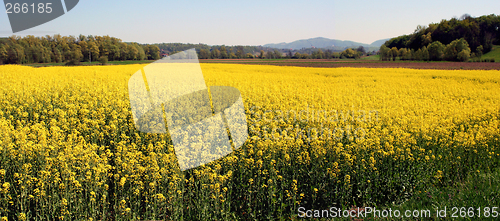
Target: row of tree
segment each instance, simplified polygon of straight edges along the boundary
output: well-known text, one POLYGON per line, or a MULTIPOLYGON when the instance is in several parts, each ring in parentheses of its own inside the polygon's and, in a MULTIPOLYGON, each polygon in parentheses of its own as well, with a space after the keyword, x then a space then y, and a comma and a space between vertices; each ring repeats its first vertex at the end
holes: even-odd
POLYGON ((59 35, 39 37, 29 35, 22 38, 18 36, 13 36, 6 38, 0 39, 0 64, 46 63, 56 62, 77 63, 82 62, 95 61, 99 59, 112 61, 115 60, 155 60, 160 58, 160 49, 155 45, 142 45, 135 43, 125 43, 120 39, 108 36, 88 36, 80 35, 78 38, 73 36, 63 36, 59 35))
POLYGON ((77 37, 56 35, 53 36, 37 37, 29 35, 25 37, 13 36, 6 38, 0 38, 0 64, 48 63, 54 62, 59 63, 77 64, 81 62, 85 62, 101 60, 109 61, 120 60, 156 60, 164 56, 193 48, 197 51, 200 59, 239 59, 250 58, 273 59, 287 58, 292 59, 314 59, 357 58, 366 53, 362 47, 355 49, 348 49, 342 52, 334 52, 330 50, 312 49, 293 50, 277 49, 259 46, 209 46, 205 44, 196 44, 168 43, 144 45, 136 43, 125 43, 120 39, 108 36, 87 36, 81 35, 77 37))
POLYGON ((443 60, 450 61, 466 61, 472 57, 481 57, 484 49, 482 45, 478 46, 475 53, 473 51, 472 54, 468 42, 463 38, 454 40, 447 45, 442 44, 440 41, 435 41, 415 51, 413 48, 400 48, 394 47, 390 48, 385 45, 382 45, 379 52, 381 60, 412 60, 435 61, 439 61, 443 60))
POLYGON ((198 57, 201 59, 236 59, 249 58, 250 56, 253 58, 252 50, 252 52, 249 52, 245 53, 245 47, 243 46, 230 47, 226 48, 228 47, 224 46, 213 46, 210 50, 208 49, 200 49, 198 52, 198 57))
POLYGON ((251 59, 255 58, 264 59, 279 59, 283 58, 290 59, 334 59, 353 58, 357 59, 366 54, 367 54, 365 50, 362 46, 356 49, 349 48, 341 52, 334 52, 328 49, 324 51, 320 49, 316 49, 311 51, 311 53, 303 52, 292 52, 292 50, 284 50, 286 51, 275 49, 266 51, 262 50, 258 53, 247 52, 246 54, 242 47, 243 46, 237 47, 236 53, 229 49, 225 46, 214 46, 210 49, 200 49, 198 54, 200 59, 238 59, 242 58, 251 59))
POLYGON ((416 51, 419 49, 423 50, 424 46, 427 47, 432 43, 437 41, 446 46, 457 39, 463 38, 468 44, 471 49, 475 49, 482 47, 481 53, 485 53, 489 52, 494 44, 500 44, 500 15, 487 15, 475 18, 467 14, 466 14, 458 18, 453 18, 449 20, 443 20, 439 23, 435 24, 431 24, 427 27, 418 25, 414 33, 408 35, 404 35, 391 39, 384 44, 388 48, 405 48, 416 51))
POLYGON ((198 53, 198 57, 201 59, 246 59, 250 58, 271 59, 278 59, 282 58, 293 59, 326 59, 349 58, 358 58, 364 55, 371 54, 375 54, 376 52, 367 53, 363 46, 356 49, 347 49, 343 51, 333 51, 330 49, 325 50, 314 48, 304 48, 296 50, 294 49, 278 49, 260 46, 234 46, 218 45, 211 46, 204 44, 194 44, 172 43, 163 43, 159 44, 153 44, 159 47, 161 52, 166 55, 175 53, 193 48, 195 48, 198 53))

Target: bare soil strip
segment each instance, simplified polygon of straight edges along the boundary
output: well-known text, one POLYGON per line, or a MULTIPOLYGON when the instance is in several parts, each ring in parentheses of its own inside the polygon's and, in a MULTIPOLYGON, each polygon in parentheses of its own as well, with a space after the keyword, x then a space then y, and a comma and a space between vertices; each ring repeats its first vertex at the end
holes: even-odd
POLYGON ((245 64, 271 65, 282 66, 314 67, 321 67, 325 68, 342 67, 384 68, 400 68, 423 69, 433 69, 454 70, 458 70, 462 69, 467 70, 500 70, 500 62, 425 62, 403 61, 366 61, 354 60, 348 61, 320 59, 309 59, 305 60, 293 59, 273 60, 251 59, 201 59, 199 63, 222 63, 245 64))

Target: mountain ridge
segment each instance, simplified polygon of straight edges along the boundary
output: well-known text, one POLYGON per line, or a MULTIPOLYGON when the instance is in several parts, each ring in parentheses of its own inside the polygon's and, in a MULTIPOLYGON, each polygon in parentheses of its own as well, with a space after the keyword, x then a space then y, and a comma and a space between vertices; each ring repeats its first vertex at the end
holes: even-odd
POLYGON ((344 50, 347 48, 357 47, 361 46, 365 47, 365 50, 376 50, 390 38, 386 39, 377 40, 370 44, 361 43, 348 40, 343 40, 331 39, 323 37, 315 37, 317 38, 302 39, 287 43, 286 42, 265 44, 264 47, 276 48, 281 49, 287 49, 298 50, 304 48, 313 48, 311 47, 319 48, 335 50, 344 50))

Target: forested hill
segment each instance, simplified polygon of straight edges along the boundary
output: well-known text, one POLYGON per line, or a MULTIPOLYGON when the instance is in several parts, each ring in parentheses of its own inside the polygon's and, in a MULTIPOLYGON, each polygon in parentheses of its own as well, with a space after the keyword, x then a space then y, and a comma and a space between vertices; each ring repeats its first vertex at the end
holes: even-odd
POLYGON ((488 53, 492 48, 492 46, 500 44, 500 16, 492 14, 479 17, 472 17, 466 14, 458 18, 453 18, 449 20, 443 20, 439 23, 431 23, 428 27, 418 26, 414 33, 393 38, 386 42, 385 45, 389 48, 395 47, 399 49, 404 48, 416 50, 420 49, 436 41, 446 45, 457 39, 464 38, 467 42, 471 52, 476 52, 479 46, 482 48, 482 53, 488 53))

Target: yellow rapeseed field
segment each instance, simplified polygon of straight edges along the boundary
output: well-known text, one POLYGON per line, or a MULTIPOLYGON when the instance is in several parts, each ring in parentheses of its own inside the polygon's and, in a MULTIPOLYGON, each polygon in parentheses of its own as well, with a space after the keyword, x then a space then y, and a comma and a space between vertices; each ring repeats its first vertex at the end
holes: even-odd
POLYGON ((312 68, 227 64, 201 64, 207 85, 231 86, 240 90, 246 110, 249 138, 243 146, 224 158, 187 171, 180 171, 169 134, 145 134, 136 130, 132 116, 127 85, 129 77, 145 65, 34 68, 14 65, 0 66, 0 220, 6 220, 198 220, 269 219, 294 216, 299 206, 310 208, 327 208, 331 206, 375 205, 399 202, 430 185, 444 185, 456 182, 471 172, 488 170, 500 165, 500 71, 434 70, 352 68, 312 68))

